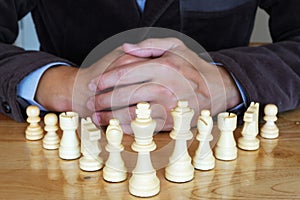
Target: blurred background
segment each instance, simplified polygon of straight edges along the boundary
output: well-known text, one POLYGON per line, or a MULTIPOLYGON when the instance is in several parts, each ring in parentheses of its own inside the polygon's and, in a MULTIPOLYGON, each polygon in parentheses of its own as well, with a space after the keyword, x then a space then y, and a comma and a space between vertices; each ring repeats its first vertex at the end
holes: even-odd
MULTIPOLYGON (((31 14, 29 14, 19 22, 19 34, 17 39, 15 43, 15 45, 25 48, 27 50, 38 50, 39 48, 39 43, 35 30, 33 22, 31 16, 31 14)), ((253 33, 251 39, 251 43, 267 43, 271 42, 271 38, 269 33, 268 24, 268 16, 264 10, 258 9, 256 17, 256 20, 253 33)))

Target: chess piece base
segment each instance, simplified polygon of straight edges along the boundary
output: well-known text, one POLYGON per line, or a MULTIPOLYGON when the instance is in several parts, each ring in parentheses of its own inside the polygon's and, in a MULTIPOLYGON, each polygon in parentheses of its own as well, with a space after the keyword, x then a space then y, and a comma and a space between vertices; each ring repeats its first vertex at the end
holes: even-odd
POLYGON ((173 182, 181 183, 191 181, 194 177, 194 168, 191 164, 181 169, 178 168, 181 166, 176 166, 176 164, 174 164, 167 167, 166 166, 165 173, 165 178, 170 181, 173 182))
POLYGON ((259 149, 259 139, 255 138, 250 140, 248 139, 246 139, 242 137, 243 138, 239 138, 238 141, 238 146, 240 149, 247 150, 255 150, 259 149))
POLYGON ((59 148, 59 140, 58 136, 48 136, 47 133, 43 139, 43 148, 46 149, 50 150, 54 150, 59 148))
POLYGON ((273 128, 264 127, 262 128, 260 133, 261 137, 268 139, 274 139, 278 137, 279 135, 279 129, 277 128, 271 127, 273 128))
POLYGON ((25 132, 25 136, 27 140, 39 140, 43 138, 43 130, 39 127, 31 128, 33 127, 28 127, 25 132))
POLYGON ((96 171, 102 169, 103 165, 103 162, 101 158, 100 157, 97 159, 88 159, 85 157, 81 157, 83 158, 80 158, 79 162, 79 166, 81 170, 86 171, 96 171))
POLYGON ((81 154, 79 150, 79 148, 71 148, 60 146, 59 149, 59 157, 66 160, 73 160, 79 158, 81 154))
POLYGON ((206 157, 202 158, 198 158, 197 160, 196 156, 193 161, 194 168, 200 170, 210 170, 214 168, 215 166, 215 159, 211 151, 206 157))
POLYGON ((152 172, 152 173, 143 174, 139 173, 133 173, 133 174, 129 181, 129 191, 132 195, 140 197, 149 197, 154 196, 159 193, 160 189, 160 182, 157 176, 156 177, 156 172, 152 172))
POLYGON ((235 160, 237 157, 237 148, 235 147, 223 147, 221 148, 217 146, 215 150, 215 157, 220 160, 224 160, 228 161, 231 160, 235 160))
POLYGON ((43 148, 49 150, 55 150, 59 148, 59 143, 54 144, 56 143, 51 144, 43 143, 43 148))
POLYGON ((112 182, 121 182, 125 180, 126 180, 127 176, 127 174, 126 169, 120 170, 122 169, 113 169, 109 167, 105 166, 103 169, 103 178, 105 181, 112 182))

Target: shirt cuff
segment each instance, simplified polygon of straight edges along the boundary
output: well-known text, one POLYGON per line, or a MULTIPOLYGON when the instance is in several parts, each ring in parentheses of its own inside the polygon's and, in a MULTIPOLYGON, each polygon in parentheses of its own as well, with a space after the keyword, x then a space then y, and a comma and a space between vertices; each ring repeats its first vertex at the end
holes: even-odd
MULTIPOLYGON (((240 104, 236 106, 236 107, 240 107, 242 106, 247 107, 247 102, 245 93, 243 88, 240 83, 232 73, 230 71, 230 74, 232 77, 239 91, 243 102, 240 104)), ((232 108, 232 109, 236 108, 234 106, 234 108, 232 108)))
POLYGON ((38 84, 41 77, 45 71, 51 67, 57 66, 59 65, 70 66, 69 64, 62 62, 53 62, 55 63, 50 63, 32 72, 23 78, 21 81, 17 86, 17 96, 18 96, 26 100, 29 104, 38 106, 42 111, 47 111, 44 107, 34 100, 38 84))

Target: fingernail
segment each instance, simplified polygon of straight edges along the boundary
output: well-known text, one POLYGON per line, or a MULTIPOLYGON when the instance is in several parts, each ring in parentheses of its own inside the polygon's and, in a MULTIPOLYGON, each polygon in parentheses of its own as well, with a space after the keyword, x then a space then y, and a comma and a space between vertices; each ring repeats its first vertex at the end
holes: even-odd
POLYGON ((94 100, 93 99, 89 99, 87 102, 87 104, 86 104, 88 109, 92 111, 96 110, 95 109, 94 100))
POLYGON ((93 113, 92 117, 92 121, 98 126, 100 126, 100 115, 96 114, 98 113, 93 113))
POLYGON ((93 92, 96 92, 97 91, 97 87, 96 80, 92 80, 88 85, 89 90, 93 92))
POLYGON ((136 50, 138 47, 137 45, 128 43, 124 43, 122 47, 123 49, 123 51, 128 52, 136 50))

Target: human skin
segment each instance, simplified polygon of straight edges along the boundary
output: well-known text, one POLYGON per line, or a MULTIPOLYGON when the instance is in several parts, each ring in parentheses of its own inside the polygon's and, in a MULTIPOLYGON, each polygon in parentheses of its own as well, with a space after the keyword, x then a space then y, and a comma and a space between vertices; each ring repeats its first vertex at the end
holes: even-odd
MULTIPOLYGON (((111 118, 118 118, 123 128, 125 133, 131 133, 130 122, 135 116, 135 105, 140 102, 149 102, 152 107, 152 118, 157 121, 157 131, 166 131, 172 129, 173 121, 172 123, 171 111, 176 105, 178 100, 185 100, 189 102, 189 106, 195 110, 195 113, 200 113, 201 109, 209 109, 213 115, 232 107, 240 103, 241 99, 239 92, 231 76, 224 68, 213 65, 203 60, 194 52, 185 46, 180 40, 173 38, 165 38, 163 39, 148 39, 138 44, 124 44, 107 55, 88 68, 83 69, 79 69, 71 67, 61 66, 48 69, 41 78, 36 95, 36 100, 43 105, 47 109, 60 112, 68 110, 72 110, 77 111, 81 114, 91 116, 95 123, 102 126, 106 126, 111 118), (76 91, 73 89, 76 84, 76 91)), ((195 114, 191 125, 195 127, 197 119, 197 114, 195 114)))

